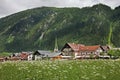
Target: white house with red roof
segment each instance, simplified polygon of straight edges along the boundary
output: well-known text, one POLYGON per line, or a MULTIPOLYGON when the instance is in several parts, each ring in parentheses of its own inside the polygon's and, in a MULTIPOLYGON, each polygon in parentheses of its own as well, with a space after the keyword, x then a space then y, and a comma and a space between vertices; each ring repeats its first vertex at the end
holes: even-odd
POLYGON ((87 58, 94 57, 95 58, 100 56, 100 52, 101 53, 105 50, 101 47, 103 46, 98 45, 88 46, 86 46, 82 44, 68 43, 67 42, 61 50, 63 56, 61 57, 65 58, 69 58, 68 59, 73 58, 77 59, 75 58, 87 58))

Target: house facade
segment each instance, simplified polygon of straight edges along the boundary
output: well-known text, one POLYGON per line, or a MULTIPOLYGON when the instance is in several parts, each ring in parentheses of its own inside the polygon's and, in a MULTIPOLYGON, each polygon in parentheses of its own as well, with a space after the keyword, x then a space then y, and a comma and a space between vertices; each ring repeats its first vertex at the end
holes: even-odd
POLYGON ((0 62, 2 62, 6 59, 4 57, 0 57, 0 62))
POLYGON ((103 51, 103 50, 102 46, 98 45, 90 46, 86 46, 82 44, 68 43, 67 42, 61 50, 63 59, 64 58, 70 59, 73 58, 77 59, 82 58, 88 58, 92 57, 95 58, 100 56, 100 53, 104 52, 103 51))
POLYGON ((64 59, 71 59, 71 58, 76 56, 79 52, 79 48, 80 44, 82 46, 81 44, 67 43, 66 43, 61 50, 63 60, 64 59))
POLYGON ((56 59, 60 59, 61 57, 60 58, 61 54, 60 52, 53 52, 41 50, 37 50, 37 52, 36 50, 34 54, 33 52, 33 60, 41 60, 47 58, 56 59))
POLYGON ((41 60, 43 58, 47 57, 50 52, 50 51, 38 50, 34 52, 33 55, 33 60, 41 60))
POLYGON ((77 55, 76 58, 96 58, 100 56, 100 53, 104 52, 103 51, 103 50, 102 46, 98 45, 93 45, 95 46, 80 46, 79 51, 76 55, 77 55))

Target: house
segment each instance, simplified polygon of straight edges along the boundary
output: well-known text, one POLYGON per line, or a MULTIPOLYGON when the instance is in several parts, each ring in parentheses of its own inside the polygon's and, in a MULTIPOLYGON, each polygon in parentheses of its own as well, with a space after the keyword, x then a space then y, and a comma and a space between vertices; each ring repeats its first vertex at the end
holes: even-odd
POLYGON ((20 55, 21 60, 28 60, 28 56, 29 54, 25 52, 22 52, 20 55))
POLYGON ((81 44, 70 43, 66 43, 61 50, 62 54, 62 58, 65 59, 70 59, 76 55, 78 52, 79 54, 79 47, 81 46, 85 46, 81 44))
POLYGON ((92 46, 81 46, 79 49, 79 53, 77 54, 77 58, 81 57, 82 58, 97 58, 101 55, 99 54, 103 52, 103 50, 102 46, 98 45, 94 45, 92 46))
POLYGON ((110 49, 110 47, 108 46, 102 46, 104 52, 107 53, 110 49))
POLYGON ((81 58, 87 58, 94 57, 94 58, 99 56, 102 51, 103 53, 103 49, 102 46, 98 45, 90 46, 86 46, 82 44, 68 43, 67 42, 61 50, 63 56, 61 57, 63 58, 72 59, 72 58, 76 59, 81 58))
POLYGON ((33 52, 33 60, 40 60, 45 58, 49 58, 56 59, 60 58, 60 54, 62 53, 58 52, 53 52, 41 50, 37 50, 37 52, 36 50, 34 54, 33 52))
POLYGON ((62 59, 62 57, 61 52, 53 52, 49 54, 48 57, 52 59, 52 60, 61 59, 62 59))
POLYGON ((33 57, 32 52, 20 52, 22 53, 18 56, 22 59, 20 60, 30 60, 28 61, 32 60, 33 57))
POLYGON ((40 59, 45 58, 49 56, 47 55, 51 52, 50 51, 38 50, 37 51, 36 50, 34 54, 33 52, 33 60, 42 60, 40 59))
POLYGON ((5 60, 4 57, 0 57, 0 62, 3 62, 5 60))
POLYGON ((21 60, 20 57, 15 56, 13 57, 8 58, 9 61, 16 61, 21 60))
POLYGON ((28 61, 34 60, 33 59, 33 54, 32 53, 28 55, 28 61))

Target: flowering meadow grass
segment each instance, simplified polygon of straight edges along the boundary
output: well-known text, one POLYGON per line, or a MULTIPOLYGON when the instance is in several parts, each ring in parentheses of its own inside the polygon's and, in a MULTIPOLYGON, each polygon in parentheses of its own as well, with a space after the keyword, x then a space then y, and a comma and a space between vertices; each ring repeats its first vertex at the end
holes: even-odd
POLYGON ((0 62, 0 80, 120 80, 120 60, 87 60, 63 60, 61 61, 28 61, 30 62, 26 61, 6 62, 0 62))

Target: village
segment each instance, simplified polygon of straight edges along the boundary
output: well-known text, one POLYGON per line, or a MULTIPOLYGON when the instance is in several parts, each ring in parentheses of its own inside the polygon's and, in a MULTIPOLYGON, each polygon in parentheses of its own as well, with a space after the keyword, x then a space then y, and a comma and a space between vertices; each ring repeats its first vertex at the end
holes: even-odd
POLYGON ((40 60, 47 60, 45 59, 49 60, 47 59, 52 60, 68 60, 83 59, 109 59, 110 57, 110 55, 108 55, 108 51, 112 49, 116 50, 120 50, 119 48, 111 48, 110 46, 106 46, 96 45, 87 46, 83 44, 70 43, 66 43, 59 52, 57 43, 55 43, 55 47, 53 52, 44 50, 39 50, 31 52, 29 52, 31 51, 27 52, 13 53, 13 54, 6 57, 1 56, 0 58, 0 62, 9 61, 25 61, 40 60))

